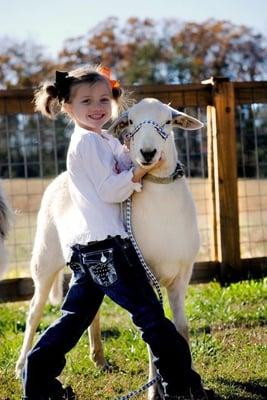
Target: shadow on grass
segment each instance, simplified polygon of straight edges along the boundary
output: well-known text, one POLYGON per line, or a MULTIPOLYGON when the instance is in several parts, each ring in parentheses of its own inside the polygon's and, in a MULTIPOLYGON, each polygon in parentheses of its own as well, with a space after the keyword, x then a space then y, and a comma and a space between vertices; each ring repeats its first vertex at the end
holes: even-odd
MULTIPOLYGON (((233 380, 231 380, 223 378, 220 378, 216 380, 218 383, 229 387, 233 387, 244 392, 241 394, 236 394, 230 395, 227 400, 266 400, 267 398, 267 380, 265 383, 261 380, 257 380, 245 382, 241 382, 233 380), (243 396, 245 395, 246 397, 243 396)), ((216 400, 220 400, 220 397, 216 397, 216 400)))

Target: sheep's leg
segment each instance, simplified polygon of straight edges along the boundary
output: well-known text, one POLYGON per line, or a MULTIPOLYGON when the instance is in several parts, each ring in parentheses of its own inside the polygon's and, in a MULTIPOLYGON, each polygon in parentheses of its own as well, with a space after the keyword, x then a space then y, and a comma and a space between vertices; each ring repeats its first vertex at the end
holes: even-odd
POLYGON ((48 276, 42 276, 42 279, 36 282, 35 291, 34 295, 31 301, 28 315, 26 323, 26 326, 23 343, 20 354, 19 358, 16 364, 16 373, 17 377, 20 377, 25 361, 27 354, 31 347, 36 330, 42 315, 45 304, 55 276, 55 274, 51 274, 48 276))
POLYGON ((56 279, 60 279, 61 275, 60 272, 64 266, 64 261, 57 233, 53 224, 46 222, 45 225, 40 218, 38 221, 36 234, 31 262, 31 272, 35 288, 34 295, 31 301, 27 320, 23 343, 19 358, 16 365, 16 375, 19 376, 24 365, 27 354, 31 347, 36 330, 42 315, 43 310, 53 283, 56 279))
POLYGON ((105 370, 110 368, 109 367, 109 366, 106 360, 105 360, 103 348, 101 337, 100 320, 100 311, 98 311, 88 330, 89 341, 90 345, 90 357, 92 361, 96 364, 96 366, 101 368, 105 370))
POLYGON ((185 315, 185 297, 190 279, 191 275, 192 268, 184 269, 184 274, 180 274, 172 283, 172 285, 167 288, 167 292, 170 306, 173 316, 173 321, 175 325, 177 330, 187 341, 189 344, 189 337, 188 324, 187 319, 185 315))
MULTIPOLYGON (((186 293, 190 279, 191 273, 191 269, 186 269, 184 275, 179 275, 172 283, 167 289, 168 297, 173 316, 173 321, 175 325, 178 332, 189 342, 188 323, 185 314, 184 302, 186 293)), ((158 400, 162 398, 159 392, 157 385, 154 385, 149 388, 148 393, 148 400, 158 400)), ((149 380, 153 379, 156 374, 156 369, 154 363, 152 362, 153 356, 149 349, 149 380)))

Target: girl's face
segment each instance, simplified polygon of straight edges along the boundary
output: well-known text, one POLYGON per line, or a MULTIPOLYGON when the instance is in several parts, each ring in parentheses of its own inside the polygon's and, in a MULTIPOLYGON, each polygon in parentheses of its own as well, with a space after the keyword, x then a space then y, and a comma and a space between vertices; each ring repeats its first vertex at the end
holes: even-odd
POLYGON ((73 92, 70 103, 65 104, 66 111, 67 111, 75 122, 77 124, 81 127, 94 132, 99 133, 104 125, 111 117, 112 110, 111 103, 111 91, 107 83, 100 81, 92 85, 88 83, 83 83, 76 87, 73 92))

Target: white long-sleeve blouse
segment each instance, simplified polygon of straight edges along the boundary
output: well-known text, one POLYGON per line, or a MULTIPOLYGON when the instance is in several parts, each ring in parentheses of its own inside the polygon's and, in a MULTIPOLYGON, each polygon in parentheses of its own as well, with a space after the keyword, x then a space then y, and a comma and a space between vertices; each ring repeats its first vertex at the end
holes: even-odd
POLYGON ((88 131, 76 125, 70 143, 67 156, 67 167, 70 195, 74 206, 76 210, 77 217, 71 241, 68 245, 70 247, 75 244, 86 244, 91 241, 103 240, 108 236, 115 236, 128 237, 127 233, 123 224, 120 204, 130 196, 135 191, 141 191, 141 184, 132 182, 133 173, 132 169, 126 170, 119 172, 118 167, 130 165, 127 161, 127 155, 124 148, 118 140, 104 131, 100 134, 88 131))

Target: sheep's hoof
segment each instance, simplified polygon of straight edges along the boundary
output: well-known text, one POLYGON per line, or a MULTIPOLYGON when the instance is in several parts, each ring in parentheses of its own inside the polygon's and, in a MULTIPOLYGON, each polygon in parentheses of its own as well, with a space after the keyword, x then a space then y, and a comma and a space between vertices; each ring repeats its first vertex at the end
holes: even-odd
POLYGON ((103 366, 102 371, 106 373, 110 373, 118 371, 118 367, 115 365, 111 365, 113 364, 106 363, 104 367, 103 366))
POLYGON ((114 364, 108 363, 110 362, 105 361, 105 363, 100 365, 96 365, 102 372, 107 373, 115 372, 119 370, 119 368, 114 364))

